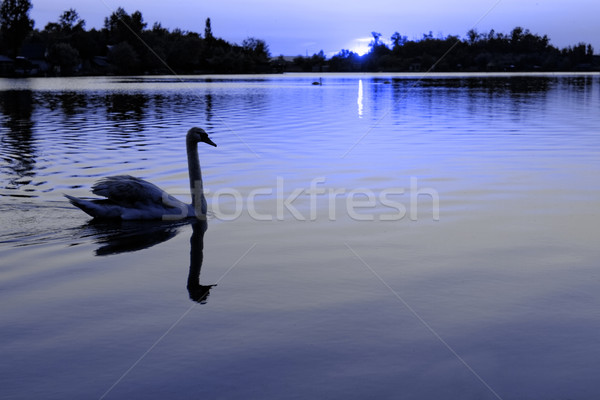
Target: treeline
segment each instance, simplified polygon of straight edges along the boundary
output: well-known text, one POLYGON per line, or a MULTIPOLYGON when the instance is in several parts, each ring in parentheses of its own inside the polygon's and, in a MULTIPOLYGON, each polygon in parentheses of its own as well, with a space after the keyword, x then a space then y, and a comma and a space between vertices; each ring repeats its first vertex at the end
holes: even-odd
POLYGON ((562 71, 599 69, 592 46, 584 42, 558 50, 546 35, 540 36, 520 27, 514 28, 509 34, 497 33, 493 30, 487 33, 470 30, 462 40, 459 36, 435 37, 430 33, 414 41, 396 32, 386 42, 380 33, 374 31, 369 53, 361 56, 349 50, 343 50, 328 59, 322 51, 309 57, 278 57, 271 59, 268 46, 263 40, 249 37, 240 44, 230 43, 213 35, 210 19, 206 19, 203 34, 178 29, 168 30, 157 21, 149 28, 140 11, 129 14, 121 7, 105 18, 103 29, 86 30, 84 21, 74 9, 65 10, 55 22, 48 23, 42 30, 33 29, 34 23, 28 16, 32 6, 30 0, 3 0, 0 6, 0 73, 6 75, 19 71, 24 75, 146 74, 259 73, 295 71, 318 72, 388 72, 421 71, 562 71))
MULTIPOLYGON (((155 74, 188 73, 253 73, 270 72, 268 45, 262 40, 249 37, 240 44, 233 44, 213 35, 210 19, 206 19, 203 37, 197 32, 165 29, 158 21, 149 28, 140 11, 128 14, 123 8, 119 8, 106 18, 102 29, 85 30, 85 22, 73 8, 62 13, 56 22, 48 23, 43 30, 33 29, 33 21, 22 23, 14 16, 19 15, 21 20, 27 20, 31 3, 27 0, 4 0, 0 9, 0 40, 2 53, 14 57, 20 55, 37 63, 37 67, 42 68, 40 56, 46 64, 45 75, 104 74, 155 74), (22 28, 21 37, 13 32, 20 24, 22 28), (9 2, 13 10, 2 12, 9 2)), ((17 60, 17 66, 27 61, 22 59, 17 60)))
POLYGON ((322 51, 310 57, 297 57, 293 60, 296 67, 304 71, 359 72, 452 71, 562 71, 598 69, 599 65, 595 60, 593 47, 589 44, 583 43, 559 49, 550 44, 548 36, 540 36, 520 27, 516 27, 509 34, 497 33, 493 30, 488 33, 481 33, 471 29, 464 40, 457 36, 449 36, 442 38, 434 38, 430 31, 419 40, 410 40, 396 32, 391 36, 389 44, 381 40, 381 33, 372 32, 373 39, 370 44, 370 51, 362 56, 345 49, 327 60, 322 51))

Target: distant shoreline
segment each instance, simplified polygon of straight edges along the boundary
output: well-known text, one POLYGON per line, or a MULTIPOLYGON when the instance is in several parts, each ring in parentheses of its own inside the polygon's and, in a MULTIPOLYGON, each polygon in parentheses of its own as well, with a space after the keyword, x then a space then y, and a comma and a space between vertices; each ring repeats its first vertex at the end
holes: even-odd
POLYGON ((27 17, 32 3, 24 1, 21 8, 3 1, 13 19, 0 22, 4 30, 0 42, 0 76, 8 77, 57 76, 106 76, 239 74, 304 72, 321 73, 347 72, 352 73, 458 73, 589 72, 600 71, 600 55, 595 55, 592 45, 582 42, 563 48, 554 47, 547 35, 541 35, 519 26, 506 33, 494 31, 480 32, 471 28, 464 37, 456 35, 434 37, 431 31, 418 39, 409 40, 407 36, 396 32, 388 39, 373 31, 368 53, 361 55, 344 48, 334 55, 328 58, 322 50, 314 55, 272 55, 266 41, 249 36, 240 43, 231 43, 214 35, 210 18, 206 19, 203 33, 164 28, 158 21, 149 28, 140 11, 129 14, 120 6, 106 18, 104 28, 86 30, 84 21, 74 9, 66 10, 55 22, 49 23, 41 30, 33 28, 35 22, 27 17))
MULTIPOLYGON (((452 79, 493 78, 525 78, 530 77, 534 78, 555 77, 600 77, 600 71, 553 71, 549 72, 531 71, 520 71, 518 72, 431 72, 427 73, 407 72, 298 72, 272 73, 206 74, 185 74, 171 75, 167 74, 123 75, 88 75, 66 76, 0 76, 0 80, 21 80, 25 81, 31 79, 75 79, 98 78, 131 79, 140 81, 156 79, 178 81, 185 83, 187 79, 218 80, 228 80, 253 78, 258 79, 282 77, 315 79, 322 78, 326 81, 321 84, 326 84, 327 77, 333 78, 340 77, 348 77, 381 79, 404 80, 452 79)), ((0 90, 10 90, 0 86, 0 90)))

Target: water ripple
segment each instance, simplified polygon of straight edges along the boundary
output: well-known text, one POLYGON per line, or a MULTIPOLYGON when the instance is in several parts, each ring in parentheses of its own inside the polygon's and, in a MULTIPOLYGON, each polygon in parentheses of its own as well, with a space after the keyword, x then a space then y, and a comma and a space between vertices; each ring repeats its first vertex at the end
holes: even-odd
MULTIPOLYGON (((321 174, 335 175, 356 165, 367 176, 380 176, 392 179, 389 170, 405 174, 420 170, 445 177, 461 166, 478 169, 495 159, 529 168, 534 159, 548 168, 551 163, 546 156, 553 153, 555 168, 579 156, 591 161, 597 154, 598 136, 593 133, 598 125, 598 77, 593 77, 582 84, 567 77, 541 77, 516 80, 508 77, 489 78, 433 79, 417 82, 408 77, 393 77, 390 85, 382 85, 380 77, 356 76, 331 76, 319 87, 310 86, 311 77, 299 76, 193 78, 180 81, 171 77, 87 78, 4 82, 0 87, 1 161, 0 195, 57 199, 65 189, 83 195, 96 179, 106 175, 128 173, 148 177, 157 183, 181 187, 187 186, 184 132, 193 125, 206 127, 220 147, 216 150, 201 148, 203 167, 219 176, 221 184, 234 186, 253 176, 259 181, 273 172, 307 168, 321 174), (520 152, 531 153, 533 157, 514 156, 520 152), (360 87, 361 109, 356 105, 360 87), (351 148, 348 159, 340 157, 351 148)), ((350 183, 355 178, 351 173, 342 179, 350 183)))

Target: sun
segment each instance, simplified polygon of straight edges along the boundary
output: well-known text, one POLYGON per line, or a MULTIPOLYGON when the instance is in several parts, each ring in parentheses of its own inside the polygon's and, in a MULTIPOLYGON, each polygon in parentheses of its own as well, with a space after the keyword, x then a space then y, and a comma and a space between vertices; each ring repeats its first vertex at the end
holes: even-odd
POLYGON ((370 48, 369 44, 372 40, 372 38, 370 37, 367 37, 363 38, 359 38, 355 39, 351 42, 348 45, 348 49, 353 52, 361 56, 369 52, 370 48))

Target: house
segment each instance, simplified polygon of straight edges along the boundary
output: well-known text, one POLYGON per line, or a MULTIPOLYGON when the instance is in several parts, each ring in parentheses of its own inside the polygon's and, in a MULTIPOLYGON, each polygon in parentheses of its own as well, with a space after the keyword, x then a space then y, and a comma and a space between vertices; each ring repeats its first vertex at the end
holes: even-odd
POLYGON ((38 75, 39 71, 36 65, 27 58, 25 57, 19 56, 15 58, 14 67, 14 73, 18 76, 31 76, 38 75))
POLYGON ((92 59, 92 63, 96 68, 104 71, 108 71, 114 68, 108 61, 108 58, 105 56, 94 56, 92 59))
POLYGON ((19 65, 17 73, 22 73, 21 69, 28 69, 31 70, 25 74, 29 75, 46 74, 50 68, 50 64, 46 61, 47 53, 47 47, 42 43, 29 43, 23 45, 19 53, 19 57, 17 59, 19 65), (24 61, 27 60, 32 66, 31 68, 28 63, 24 61))
POLYGON ((419 62, 414 62, 409 65, 409 71, 412 72, 418 72, 422 71, 422 64, 419 62))
POLYGON ((12 58, 2 55, 0 55, 0 76, 8 76, 13 74, 14 70, 14 61, 12 58))
POLYGON ((274 72, 280 73, 289 72, 302 72, 301 67, 293 61, 299 56, 284 56, 282 55, 277 57, 273 57, 269 60, 271 68, 274 72))

